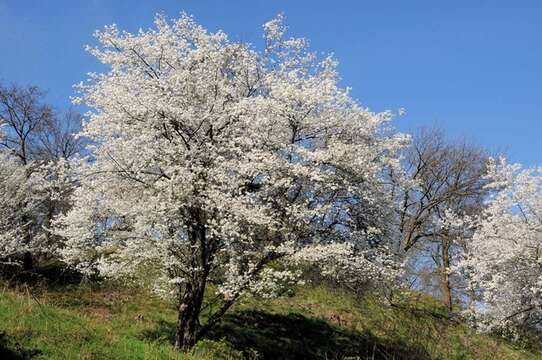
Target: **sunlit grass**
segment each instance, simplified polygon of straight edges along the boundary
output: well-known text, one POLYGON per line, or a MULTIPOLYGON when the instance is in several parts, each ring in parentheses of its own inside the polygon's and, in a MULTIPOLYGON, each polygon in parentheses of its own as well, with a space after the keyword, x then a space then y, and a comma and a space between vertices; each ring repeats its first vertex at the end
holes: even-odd
POLYGON ((295 359, 341 359, 349 357, 365 359, 540 359, 542 355, 521 350, 502 340, 475 333, 464 324, 451 318, 437 301, 417 294, 406 294, 393 305, 388 305, 370 296, 358 301, 347 293, 322 287, 304 287, 297 289, 294 296, 270 300, 246 298, 227 316, 222 324, 216 329, 188 355, 181 355, 175 352, 172 346, 176 314, 173 305, 137 289, 94 289, 84 286, 74 286, 39 292, 24 286, 15 289, 5 287, 0 294, 0 359, 236 359, 240 358, 295 359))

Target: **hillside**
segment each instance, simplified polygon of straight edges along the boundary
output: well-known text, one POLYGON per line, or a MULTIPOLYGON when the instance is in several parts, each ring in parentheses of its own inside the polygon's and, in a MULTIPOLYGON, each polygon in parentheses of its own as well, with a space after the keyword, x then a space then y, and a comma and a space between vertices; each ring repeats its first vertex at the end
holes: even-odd
POLYGON ((504 341, 473 333, 463 324, 449 318, 446 312, 434 300, 412 294, 394 306, 383 305, 371 297, 357 303, 351 296, 324 288, 299 288, 294 296, 271 300, 247 299, 236 307, 219 327, 188 356, 182 357, 174 352, 171 345, 176 315, 170 304, 134 290, 92 289, 78 286, 34 293, 26 285, 16 289, 4 287, 0 292, 0 359, 236 359, 240 358, 259 359, 478 359, 542 359, 542 354, 519 349, 504 341))

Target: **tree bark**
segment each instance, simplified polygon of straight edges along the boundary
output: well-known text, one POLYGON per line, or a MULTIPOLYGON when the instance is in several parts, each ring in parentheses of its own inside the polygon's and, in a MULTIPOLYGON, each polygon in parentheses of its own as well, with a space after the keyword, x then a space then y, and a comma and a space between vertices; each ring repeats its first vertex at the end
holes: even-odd
POLYGON ((194 269, 199 268, 200 270, 194 272, 191 278, 187 279, 187 283, 179 289, 178 316, 177 332, 175 342, 176 349, 186 352, 192 348, 198 340, 197 336, 199 324, 199 318, 201 311, 208 277, 210 272, 212 259, 214 254, 214 250, 207 241, 206 231, 200 210, 193 210, 193 223, 189 226, 188 235, 189 240, 193 247, 198 249, 193 252, 190 259, 194 269))
POLYGON ((177 331, 175 341, 175 347, 177 350, 185 352, 190 350, 195 344, 197 340, 197 329, 199 317, 202 306, 204 291, 204 284, 199 284, 196 289, 192 285, 188 285, 179 299, 177 331))

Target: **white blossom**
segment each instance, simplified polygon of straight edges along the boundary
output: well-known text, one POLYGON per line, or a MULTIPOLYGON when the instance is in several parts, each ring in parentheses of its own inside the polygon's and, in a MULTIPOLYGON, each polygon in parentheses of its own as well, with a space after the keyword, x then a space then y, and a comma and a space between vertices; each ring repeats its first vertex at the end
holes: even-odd
POLYGON ((469 270, 483 291, 484 303, 480 312, 480 324, 487 328, 526 329, 540 326, 542 318, 542 236, 542 169, 530 169, 522 170, 520 166, 508 164, 504 159, 492 161, 489 175, 492 180, 489 186, 494 192, 485 211, 482 215, 472 240, 469 244, 468 255, 461 265, 469 270))
MULTIPOLYGON (((110 26, 96 33, 100 46, 88 48, 90 52, 110 69, 107 73, 91 74, 89 81, 80 85, 79 99, 92 108, 81 135, 92 140, 88 150, 92 155, 79 168, 80 186, 76 191, 72 210, 56 222, 58 234, 66 239, 62 254, 65 260, 83 270, 116 277, 136 273, 143 268, 156 271, 158 281, 153 285, 163 293, 187 294, 211 281, 225 300, 234 300, 246 291, 267 295, 278 292, 280 284, 297 281, 296 271, 268 267, 272 263, 288 261, 299 253, 330 251, 342 243, 354 244, 357 249, 374 248, 387 242, 395 204, 382 175, 387 168, 400 172, 398 152, 409 139, 388 129, 391 113, 374 113, 360 106, 337 83, 336 61, 330 57, 319 60, 307 48, 305 39, 285 39, 286 29, 280 16, 264 26, 266 51, 261 52, 247 44, 230 41, 224 32, 209 33, 185 14, 173 23, 157 16, 154 28, 134 35, 110 26)), ((368 276, 378 273, 365 262, 356 268, 368 276)))

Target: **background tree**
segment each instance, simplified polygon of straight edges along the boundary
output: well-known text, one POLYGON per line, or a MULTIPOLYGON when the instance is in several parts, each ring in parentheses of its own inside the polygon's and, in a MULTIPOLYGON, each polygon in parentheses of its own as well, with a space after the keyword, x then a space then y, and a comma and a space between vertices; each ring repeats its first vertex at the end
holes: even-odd
POLYGON ((37 255, 51 254, 50 247, 57 239, 53 239, 49 229, 52 218, 66 209, 70 186, 66 181, 61 184, 60 179, 66 180, 67 161, 80 151, 82 142, 74 137, 74 131, 80 123, 80 117, 74 112, 67 112, 64 118, 60 118, 44 101, 44 93, 34 86, 21 87, 14 85, 7 87, 0 85, 0 154, 3 160, 1 185, 4 190, 4 201, 0 202, 3 213, 7 214, 3 220, 5 231, 3 250, 0 254, 0 258, 10 258, 9 263, 16 264, 22 259, 22 265, 26 271, 33 269, 33 260, 37 255))
POLYGON ((438 282, 443 303, 451 310, 452 304, 452 282, 450 278, 452 258, 461 252, 468 237, 466 233, 459 233, 449 226, 452 217, 473 215, 482 210, 484 200, 488 194, 485 177, 488 155, 484 149, 463 141, 448 141, 442 132, 436 129, 423 128, 414 135, 412 142, 405 152, 404 166, 412 184, 400 195, 402 206, 399 225, 404 250, 412 254, 414 272, 427 266, 427 261, 433 261, 437 268, 438 282))
POLYGON ((15 158, 9 155, 3 154, 0 157, 0 264, 9 266, 16 265, 20 265, 19 261, 24 258, 25 254, 30 254, 32 244, 29 240, 33 234, 34 226, 28 222, 29 214, 33 213, 37 205, 35 199, 31 194, 30 184, 26 170, 15 158))
POLYGON ((34 86, 22 87, 14 85, 8 87, 0 86, 0 127, 3 131, 3 135, 0 141, 0 145, 12 155, 18 158, 23 165, 27 165, 33 160, 39 158, 38 154, 41 148, 40 135, 47 127, 50 127, 53 121, 53 112, 50 106, 43 103, 43 99, 44 93, 34 86))
POLYGON ((230 41, 223 32, 209 33, 184 14, 172 24, 157 16, 156 28, 133 35, 111 26, 96 34, 101 46, 89 49, 111 71, 93 76, 89 85, 82 86, 82 100, 94 110, 82 134, 93 140, 91 159, 79 169, 81 185, 76 191, 73 209, 58 220, 58 234, 66 238, 63 258, 82 270, 112 276, 136 276, 142 268, 159 274, 154 287, 176 296, 178 309, 176 348, 187 350, 218 322, 227 310, 246 292, 272 296, 282 284, 297 280, 297 272, 288 266, 293 261, 308 261, 328 246, 333 246, 336 254, 348 254, 367 264, 391 268, 388 258, 379 255, 390 239, 388 229, 395 210, 393 199, 382 175, 385 168, 400 171, 397 153, 405 143, 405 136, 390 134, 384 127, 391 117, 389 113, 374 114, 361 107, 337 86, 336 62, 330 58, 319 60, 307 50, 305 39, 287 39, 281 16, 265 25, 265 51, 261 53, 247 44, 230 41), (216 294, 213 304, 204 304, 204 293, 210 286, 216 294), (200 324, 202 309, 209 310, 206 323, 200 324))
POLYGON ((520 166, 507 164, 505 159, 492 162, 489 168, 490 188, 495 191, 488 206, 479 218, 477 228, 472 240, 468 245, 469 254, 461 265, 469 271, 482 290, 484 310, 478 313, 478 320, 489 329, 501 329, 526 331, 539 330, 542 323, 542 201, 542 176, 539 168, 522 170, 520 166))

